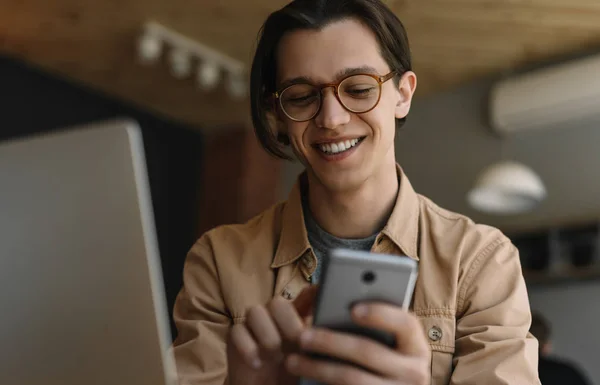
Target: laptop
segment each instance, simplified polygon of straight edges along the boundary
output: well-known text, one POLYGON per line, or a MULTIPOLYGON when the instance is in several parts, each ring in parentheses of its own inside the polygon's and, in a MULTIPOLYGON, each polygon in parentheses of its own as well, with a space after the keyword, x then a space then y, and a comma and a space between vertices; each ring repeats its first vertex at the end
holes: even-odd
POLYGON ((0 358, 0 384, 39 385, 170 385, 177 383, 174 360, 170 351, 171 338, 141 132, 136 122, 124 119, 72 128, 49 134, 4 142, 0 142, 0 358))

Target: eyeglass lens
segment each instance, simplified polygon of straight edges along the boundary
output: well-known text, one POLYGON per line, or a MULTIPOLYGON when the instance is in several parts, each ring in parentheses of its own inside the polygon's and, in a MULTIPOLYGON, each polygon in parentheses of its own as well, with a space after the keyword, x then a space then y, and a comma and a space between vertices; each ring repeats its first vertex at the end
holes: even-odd
MULTIPOLYGON (((360 113, 365 112, 375 107, 379 99, 380 85, 376 79, 367 75, 353 75, 343 80, 338 87, 338 99, 345 108, 351 112, 360 113)), ((292 119, 300 121, 312 119, 318 112, 321 106, 322 98, 322 94, 319 88, 309 84, 296 84, 287 88, 281 93, 280 98, 281 107, 284 113, 292 119)))

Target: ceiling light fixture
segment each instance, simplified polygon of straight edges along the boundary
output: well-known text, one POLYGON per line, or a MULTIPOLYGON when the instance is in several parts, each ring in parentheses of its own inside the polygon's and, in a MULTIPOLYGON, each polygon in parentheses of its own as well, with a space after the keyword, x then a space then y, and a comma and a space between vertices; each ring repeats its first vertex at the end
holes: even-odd
POLYGON ((178 79, 182 79, 190 76, 192 67, 192 59, 190 54, 186 51, 182 49, 178 48, 173 48, 169 54, 169 58, 171 74, 178 79))
POLYGON ((529 166, 513 161, 503 161, 487 167, 477 178, 474 186, 468 194, 467 199, 470 205, 477 210, 490 214, 503 215, 521 214, 530 211, 543 201, 547 194, 546 189, 541 179, 529 166))
POLYGON ((156 62, 162 53, 162 45, 161 40, 151 34, 148 33, 141 36, 138 41, 138 50, 140 59, 143 64, 151 64, 156 62))
MULTIPOLYGON (((500 161, 487 167, 478 175, 472 188, 467 194, 466 200, 471 207, 484 213, 498 215, 509 215, 524 214, 533 210, 547 197, 547 191, 542 179, 531 167, 511 159, 506 154, 509 139, 517 135, 519 130, 508 130, 502 131, 496 130, 494 137, 499 140, 500 161)), ((495 101, 493 92, 490 99, 495 101)), ((494 116, 494 111, 491 111, 490 116, 494 116)))
POLYGON ((238 73, 230 73, 226 83, 226 87, 231 96, 235 98, 240 99, 244 98, 246 95, 247 88, 242 74, 238 73))
POLYGON ((245 74, 246 70, 245 65, 241 62, 155 22, 151 21, 144 25, 143 32, 138 41, 138 54, 142 63, 154 63, 163 53, 165 45, 170 47, 168 58, 171 74, 175 77, 181 79, 190 76, 193 71, 193 67, 197 62, 196 81, 200 89, 207 91, 215 89, 225 74, 225 88, 232 98, 239 99, 246 96, 248 87, 245 74))
POLYGON ((199 85, 203 90, 208 91, 214 89, 220 81, 221 71, 217 63, 212 61, 206 60, 199 65, 197 75, 197 80, 199 85))

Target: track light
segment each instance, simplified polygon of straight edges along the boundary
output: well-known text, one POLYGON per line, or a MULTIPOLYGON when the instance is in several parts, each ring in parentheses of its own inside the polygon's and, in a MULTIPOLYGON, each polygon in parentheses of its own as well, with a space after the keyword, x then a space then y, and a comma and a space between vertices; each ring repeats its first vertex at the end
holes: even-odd
POLYGON ((211 90, 215 88, 219 82, 221 74, 218 65, 214 61, 204 60, 198 67, 197 80, 199 85, 202 89, 206 91, 211 90))
POLYGON ((246 96, 247 88, 245 80, 241 74, 237 73, 230 73, 227 79, 226 88, 229 93, 233 98, 237 99, 241 99, 246 96))
POLYGON ((244 98, 247 94, 247 83, 245 77, 245 65, 241 62, 154 22, 147 22, 144 27, 144 31, 138 42, 138 54, 142 63, 153 63, 160 57, 164 50, 164 46, 169 46, 168 61, 171 74, 178 79, 182 79, 192 75, 194 63, 198 61, 198 66, 195 70, 197 84, 202 90, 207 91, 214 89, 222 79, 225 83, 224 86, 231 97, 237 99, 244 98), (223 74, 228 74, 223 80, 223 74))
POLYGON ((181 79, 185 78, 189 76, 192 68, 191 57, 187 51, 177 48, 173 48, 169 54, 170 66, 172 75, 177 79, 181 79))
POLYGON ((138 41, 138 52, 140 60, 143 64, 150 64, 156 62, 160 56, 162 52, 162 42, 155 36, 146 33, 141 36, 138 41))

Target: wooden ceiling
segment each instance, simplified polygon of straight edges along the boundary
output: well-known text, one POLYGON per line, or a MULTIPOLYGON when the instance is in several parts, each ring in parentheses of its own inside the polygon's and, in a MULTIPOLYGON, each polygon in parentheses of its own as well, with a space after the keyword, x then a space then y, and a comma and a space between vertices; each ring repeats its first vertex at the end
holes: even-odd
MULTIPOLYGON (((145 21, 154 20, 250 64, 257 31, 268 14, 288 2, 283 0, 231 0, 223 2, 210 0, 0 0, 0 51, 40 66, 45 69, 178 120, 206 129, 249 122, 248 101, 231 101, 222 89, 206 94, 195 88, 193 79, 177 80, 170 76, 165 66, 145 67, 136 62, 135 42, 145 21)), ((387 0, 390 6, 404 22, 409 33, 419 85, 418 96, 424 96, 485 76, 515 69, 564 55, 600 48, 600 0, 387 0)))

